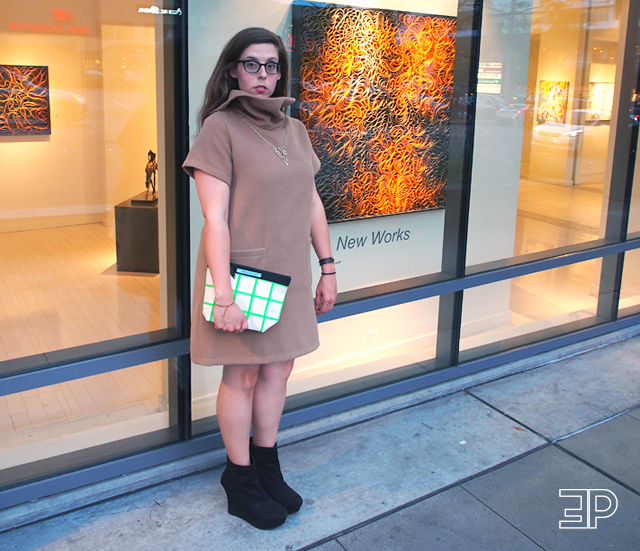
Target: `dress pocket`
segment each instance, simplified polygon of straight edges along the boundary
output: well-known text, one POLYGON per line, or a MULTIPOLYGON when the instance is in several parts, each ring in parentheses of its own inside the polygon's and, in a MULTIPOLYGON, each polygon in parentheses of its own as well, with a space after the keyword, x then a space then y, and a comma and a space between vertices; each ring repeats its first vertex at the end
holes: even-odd
POLYGON ((230 250, 230 261, 237 264, 245 265, 257 268, 265 269, 267 251, 266 247, 261 247, 263 248, 236 250, 230 250))
POLYGON ((230 253, 231 259, 238 258, 257 257, 266 255, 266 247, 260 247, 262 248, 251 249, 231 250, 230 253))

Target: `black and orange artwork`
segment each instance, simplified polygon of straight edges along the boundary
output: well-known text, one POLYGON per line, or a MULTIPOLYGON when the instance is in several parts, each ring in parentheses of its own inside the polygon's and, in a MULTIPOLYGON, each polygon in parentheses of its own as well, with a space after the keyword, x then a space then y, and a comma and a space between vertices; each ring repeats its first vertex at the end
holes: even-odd
POLYGON ((0 136, 12 136, 45 135, 51 134, 48 67, 39 66, 0 65, 0 136))
POLYGON ((343 221, 445 207, 447 171, 456 23, 456 18, 384 10, 355 8, 306 2, 293 8, 292 94, 300 99, 292 111, 307 127, 314 150, 322 162, 322 168, 316 176, 316 185, 330 222, 343 221))

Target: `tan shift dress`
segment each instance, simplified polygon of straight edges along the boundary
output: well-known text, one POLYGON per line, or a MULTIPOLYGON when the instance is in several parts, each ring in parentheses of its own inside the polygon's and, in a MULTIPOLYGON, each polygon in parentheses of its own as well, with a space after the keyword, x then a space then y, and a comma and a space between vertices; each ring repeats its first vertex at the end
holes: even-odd
POLYGON ((311 212, 314 175, 320 168, 320 162, 312 149, 306 129, 300 121, 285 116, 284 109, 293 102, 293 98, 261 98, 234 89, 228 101, 207 118, 183 165, 190 177, 197 168, 230 185, 229 221, 231 252, 231 262, 288 275, 292 278, 279 322, 264 333, 248 330, 238 334, 219 331, 201 315, 206 269, 204 241, 201 237, 196 269, 192 314, 191 349, 192 361, 201 365, 257 364, 289 360, 310 352, 318 347, 318 332, 311 285, 310 250, 311 212), (287 129, 286 147, 289 166, 284 163, 241 117, 245 118, 271 145, 281 147, 287 129))

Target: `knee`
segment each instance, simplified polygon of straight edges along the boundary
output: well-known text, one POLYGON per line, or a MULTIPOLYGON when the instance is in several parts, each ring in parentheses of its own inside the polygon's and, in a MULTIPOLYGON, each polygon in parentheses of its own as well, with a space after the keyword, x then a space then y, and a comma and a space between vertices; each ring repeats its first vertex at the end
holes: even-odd
POLYGON ((257 382, 259 373, 258 368, 245 371, 242 376, 242 388, 247 392, 252 392, 257 382))
POLYGON ((293 362, 280 362, 282 363, 264 364, 260 367, 259 375, 259 379, 267 384, 286 385, 287 382, 293 367, 293 362))
POLYGON ((223 383, 230 387, 235 391, 250 395, 252 394, 258 379, 259 370, 257 366, 246 367, 240 366, 234 366, 234 372, 228 376, 223 377, 223 383))

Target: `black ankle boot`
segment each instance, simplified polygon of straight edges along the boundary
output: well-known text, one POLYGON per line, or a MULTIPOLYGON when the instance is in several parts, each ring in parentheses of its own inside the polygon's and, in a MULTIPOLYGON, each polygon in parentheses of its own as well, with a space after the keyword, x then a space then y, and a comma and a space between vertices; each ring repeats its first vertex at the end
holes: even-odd
POLYGON ((303 502, 302 497, 286 484, 282 475, 279 462, 277 448, 277 444, 270 448, 255 446, 251 440, 250 446, 251 454, 255 460, 256 466, 257 474, 264 488, 270 497, 278 503, 284 506, 289 514, 297 512, 301 507, 303 502))
POLYGON ((221 483, 227 495, 229 514, 239 517, 259 529, 273 529, 283 524, 287 516, 287 510, 281 505, 277 503, 267 494, 258 477, 256 470, 256 463, 252 460, 251 466, 242 466, 234 464, 227 458, 227 465, 221 476, 221 483))

